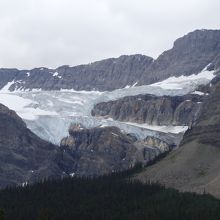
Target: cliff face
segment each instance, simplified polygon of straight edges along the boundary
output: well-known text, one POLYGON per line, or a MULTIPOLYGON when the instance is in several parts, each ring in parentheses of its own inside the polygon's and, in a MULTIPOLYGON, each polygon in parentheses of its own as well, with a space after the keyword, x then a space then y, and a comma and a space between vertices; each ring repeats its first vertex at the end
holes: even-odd
POLYGON ((61 148, 63 149, 64 165, 67 169, 67 173, 74 173, 80 175, 84 175, 88 176, 93 175, 99 175, 105 173, 113 172, 117 170, 123 170, 133 166, 137 161, 137 150, 133 144, 135 142, 132 138, 121 133, 119 129, 115 127, 108 127, 104 128, 85 129, 74 131, 70 131, 71 136, 64 138, 61 142, 61 148), (64 159, 68 157, 71 160, 64 159))
POLYGON ((170 76, 191 75, 191 74, 200 72, 204 67, 210 64, 209 69, 217 69, 220 67, 219 63, 220 39, 220 30, 197 30, 180 38, 175 41, 172 49, 164 52, 154 61, 147 71, 147 74, 143 75, 140 81, 141 84, 145 84, 151 80, 155 81, 167 78, 170 76))
POLYGON ((212 92, 208 99, 204 103, 199 116, 195 125, 189 130, 185 134, 179 149, 172 152, 167 157, 151 167, 150 167, 137 177, 144 181, 148 180, 158 181, 168 186, 177 188, 184 191, 208 192, 220 198, 220 177, 219 172, 220 162, 219 157, 220 159, 220 83, 219 78, 216 78, 211 87, 212 92))
POLYGON ((218 69, 220 66, 220 30, 196 30, 175 41, 173 48, 163 53, 154 61, 153 58, 142 55, 122 56, 118 58, 113 58, 100 61, 89 64, 72 67, 66 66, 61 66, 56 69, 38 68, 31 70, 0 69, 0 78, 1 76, 0 88, 3 88, 8 82, 12 82, 10 88, 11 91, 18 89, 28 89, 57 90, 64 89, 89 90, 110 91, 115 89, 122 88, 128 85, 145 85, 157 82, 165 79, 171 76, 175 76, 196 74, 200 72, 209 64, 209 69, 218 69))
POLYGON ((138 140, 132 135, 124 133, 115 127, 98 127, 90 129, 86 129, 80 126, 76 130, 76 126, 74 124, 69 131, 70 135, 61 141, 60 147, 62 154, 62 159, 58 165, 67 173, 81 176, 83 175, 87 176, 98 175, 111 172, 128 169, 129 167, 133 167, 137 162, 145 164, 152 160, 161 153, 168 151, 173 147, 166 142, 153 137, 148 137, 144 140, 138 140))
POLYGON ((92 115, 95 116, 109 117, 115 119, 113 120, 125 121, 141 123, 145 123, 155 125, 186 125, 190 126, 193 124, 197 117, 204 99, 204 96, 195 95, 175 96, 174 97, 168 96, 164 96, 160 97, 151 95, 141 95, 137 96, 127 97, 114 101, 100 103, 95 105, 92 111, 92 115))

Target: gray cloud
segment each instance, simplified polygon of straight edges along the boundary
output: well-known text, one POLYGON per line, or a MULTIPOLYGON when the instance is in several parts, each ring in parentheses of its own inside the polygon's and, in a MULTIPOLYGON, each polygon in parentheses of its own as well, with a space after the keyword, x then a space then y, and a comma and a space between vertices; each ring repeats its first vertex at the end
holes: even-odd
POLYGON ((156 58, 161 52, 172 47, 172 44, 175 39, 191 31, 202 28, 213 29, 219 29, 220 19, 218 15, 220 6, 220 0, 139 0, 36 0, 0 0, 0 67, 32 68, 38 66, 56 67, 65 64, 74 65, 91 62, 97 60, 110 57, 116 57, 122 54, 129 54, 142 53, 156 58))

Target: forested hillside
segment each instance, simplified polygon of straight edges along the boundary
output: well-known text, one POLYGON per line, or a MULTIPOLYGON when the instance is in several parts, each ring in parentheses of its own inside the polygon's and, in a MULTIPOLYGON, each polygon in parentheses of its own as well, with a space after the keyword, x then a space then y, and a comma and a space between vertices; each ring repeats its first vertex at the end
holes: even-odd
POLYGON ((43 220, 65 220, 69 219, 86 220, 110 220, 115 219, 137 220, 141 219, 160 220, 215 220, 220 219, 220 201, 208 195, 198 195, 190 193, 180 193, 173 189, 166 189, 162 186, 157 184, 143 184, 139 182, 131 181, 129 177, 135 170, 92 179, 80 178, 70 178, 59 180, 47 181, 30 186, 16 188, 6 189, 0 192, 0 205, 1 209, 0 214, 0 220, 10 220, 14 219, 19 220, 30 219, 43 220))

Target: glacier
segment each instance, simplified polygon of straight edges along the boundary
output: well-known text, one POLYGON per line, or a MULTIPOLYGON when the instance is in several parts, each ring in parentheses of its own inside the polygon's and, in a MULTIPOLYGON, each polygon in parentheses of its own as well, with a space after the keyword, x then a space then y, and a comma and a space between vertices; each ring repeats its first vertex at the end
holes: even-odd
POLYGON ((200 85, 208 84, 215 76, 213 71, 207 71, 205 70, 196 75, 176 77, 171 77, 163 81, 150 85, 128 87, 115 90, 111 92, 87 91, 76 91, 72 90, 48 91, 35 90, 29 91, 23 91, 19 90, 11 92, 10 93, 9 88, 13 81, 8 83, 0 92, 0 102, 16 112, 26 123, 28 128, 29 128, 40 137, 55 144, 59 144, 62 138, 68 135, 68 129, 71 123, 80 123, 87 128, 98 126, 116 126, 128 133, 133 133, 137 138, 142 139, 148 136, 154 136, 163 139, 173 140, 175 144, 178 144, 179 137, 184 133, 187 127, 183 126, 155 126, 144 124, 130 123, 122 122, 91 116, 91 111, 94 105, 100 102, 115 100, 127 96, 132 96, 142 94, 151 94, 159 96, 166 95, 170 96, 183 95, 194 92, 198 87, 200 85))

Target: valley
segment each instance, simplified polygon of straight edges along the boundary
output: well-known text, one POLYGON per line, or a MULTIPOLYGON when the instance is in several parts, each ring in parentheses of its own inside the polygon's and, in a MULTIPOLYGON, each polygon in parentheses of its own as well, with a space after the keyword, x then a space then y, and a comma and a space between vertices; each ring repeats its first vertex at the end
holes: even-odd
MULTIPOLYGON (((219 58, 218 54, 220 50, 219 31, 209 31, 197 30, 175 41, 173 48, 160 55, 156 60, 140 55, 122 56, 118 58, 103 60, 90 64, 73 67, 63 66, 56 69, 38 68, 31 70, 0 69, 1 84, 0 95, 0 102, 11 110, 2 111, 3 116, 11 120, 10 111, 14 110, 17 118, 25 122, 22 128, 25 132, 24 137, 11 128, 2 134, 5 141, 3 145, 3 159, 8 154, 2 173, 0 186, 11 184, 21 185, 30 184, 45 178, 54 178, 79 176, 96 176, 126 170, 140 163, 145 166, 167 152, 171 152, 166 158, 156 163, 158 178, 153 174, 148 176, 148 169, 136 177, 142 181, 155 180, 176 188, 190 190, 186 187, 179 187, 179 183, 175 184, 170 180, 179 181, 175 173, 168 182, 160 172, 168 167, 165 163, 161 169, 159 165, 174 155, 185 150, 184 145, 191 131, 193 141, 199 130, 203 131, 203 127, 196 128, 203 114, 205 107, 215 94, 219 79, 219 58), (47 158, 47 154, 41 146, 35 145, 36 139, 38 144, 51 145, 51 156, 47 158), (33 162, 28 152, 37 150, 41 156, 39 160, 33 162), (9 135, 15 136, 12 143, 6 141, 9 135), (31 167, 22 167, 28 162, 31 167), (87 82, 91 77, 95 77, 93 81, 87 82), (193 64, 189 61, 194 55, 193 64), (206 47, 201 46, 206 40, 206 47), (196 40, 197 44, 192 43, 196 40)), ((210 130, 216 133, 215 128, 208 126, 210 130)), ((197 184, 194 191, 199 192, 197 184)), ((207 118, 205 123, 210 121, 207 118)))

